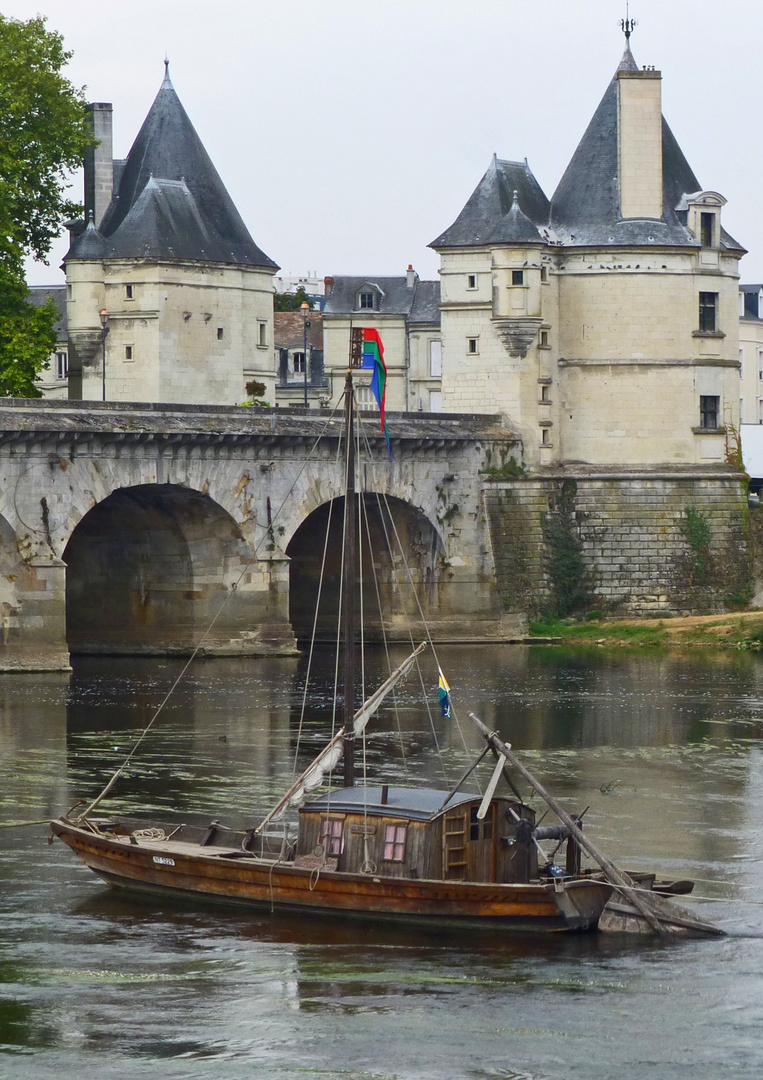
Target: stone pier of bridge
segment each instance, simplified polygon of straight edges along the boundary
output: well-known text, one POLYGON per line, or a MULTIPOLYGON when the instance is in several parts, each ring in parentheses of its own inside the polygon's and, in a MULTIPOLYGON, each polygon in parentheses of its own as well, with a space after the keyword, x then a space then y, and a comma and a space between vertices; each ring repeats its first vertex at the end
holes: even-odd
MULTIPOLYGON (((199 645, 207 655, 290 654, 308 626, 320 576, 324 577, 321 631, 330 636, 337 600, 343 465, 339 454, 340 418, 327 412, 218 407, 5 400, 0 406, 0 663, 4 667, 65 667, 71 654, 188 654, 199 645)), ((363 594, 372 629, 380 630, 377 595, 381 593, 385 628, 394 635, 422 632, 422 614, 439 640, 504 639, 524 632, 523 616, 503 612, 481 491, 486 472, 520 455, 519 437, 487 416, 404 414, 388 417, 393 449, 389 457, 372 415, 360 425, 370 458, 358 470, 364 508, 363 594), (386 538, 397 532, 404 556, 388 556, 386 538), (413 604, 401 586, 408 576, 417 584, 419 600, 413 604)))

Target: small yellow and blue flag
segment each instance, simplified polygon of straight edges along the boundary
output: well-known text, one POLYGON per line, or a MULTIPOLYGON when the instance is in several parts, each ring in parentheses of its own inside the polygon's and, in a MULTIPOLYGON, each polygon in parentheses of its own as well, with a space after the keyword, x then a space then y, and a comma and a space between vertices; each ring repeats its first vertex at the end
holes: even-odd
POLYGON ((439 675, 438 694, 442 717, 451 717, 450 688, 447 681, 442 671, 438 666, 439 675))

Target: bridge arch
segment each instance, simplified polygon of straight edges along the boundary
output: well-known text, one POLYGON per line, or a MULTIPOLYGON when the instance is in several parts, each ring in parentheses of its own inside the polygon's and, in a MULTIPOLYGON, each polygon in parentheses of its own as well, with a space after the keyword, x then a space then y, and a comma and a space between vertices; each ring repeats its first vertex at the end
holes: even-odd
MULTIPOLYGON (((385 628, 400 632, 416 625, 420 618, 416 600, 408 584, 407 564, 426 618, 437 618, 441 599, 441 585, 447 570, 442 539, 433 524, 419 508, 397 497, 364 491, 359 497, 363 500, 362 527, 362 598, 365 623, 372 636, 380 634, 382 622, 379 600, 385 628), (400 553, 395 534, 399 537, 405 559, 400 553)), ((327 529, 328 541, 318 624, 319 636, 331 638, 336 634, 340 587, 344 498, 340 496, 321 504, 307 516, 293 534, 286 548, 290 561, 289 617, 297 637, 307 637, 312 630, 327 529)))
MULTIPOLYGON (((66 632, 71 653, 144 653, 189 652, 198 642, 252 555, 236 522, 227 511, 206 494, 183 486, 170 484, 144 484, 115 490, 83 516, 70 536, 62 557, 66 565, 66 632)), ((244 600, 252 572, 229 602, 208 643, 212 647, 239 637, 251 627, 252 614, 244 600)))

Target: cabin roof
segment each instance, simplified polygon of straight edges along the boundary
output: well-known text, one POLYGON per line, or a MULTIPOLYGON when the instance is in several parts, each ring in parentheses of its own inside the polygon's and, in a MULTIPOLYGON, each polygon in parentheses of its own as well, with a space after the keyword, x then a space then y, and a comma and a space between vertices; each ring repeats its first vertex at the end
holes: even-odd
MULTIPOLYGON (((386 802, 382 803, 383 788, 379 786, 357 786, 333 791, 302 806, 302 812, 366 812, 371 815, 398 816, 414 820, 427 820, 438 814, 449 794, 447 790, 427 788, 415 789, 389 786, 386 802)), ((458 792, 448 800, 447 809, 466 803, 474 802, 480 797, 472 793, 458 792)))

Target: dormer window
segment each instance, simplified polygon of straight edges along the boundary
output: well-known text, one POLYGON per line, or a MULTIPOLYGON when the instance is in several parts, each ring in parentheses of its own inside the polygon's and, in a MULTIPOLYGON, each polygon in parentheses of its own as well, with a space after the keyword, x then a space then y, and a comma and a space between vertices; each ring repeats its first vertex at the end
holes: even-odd
POLYGON ((715 215, 711 212, 702 212, 700 216, 700 240, 703 247, 712 247, 714 243, 715 225, 715 215))
POLYGON ((358 298, 358 308, 362 310, 375 310, 376 306, 375 299, 377 298, 373 292, 360 292, 358 298))

